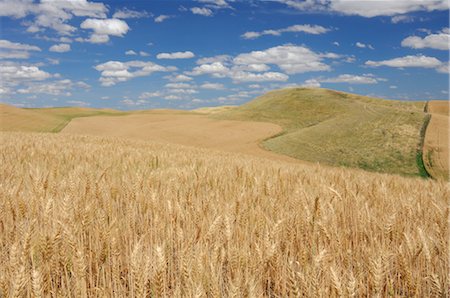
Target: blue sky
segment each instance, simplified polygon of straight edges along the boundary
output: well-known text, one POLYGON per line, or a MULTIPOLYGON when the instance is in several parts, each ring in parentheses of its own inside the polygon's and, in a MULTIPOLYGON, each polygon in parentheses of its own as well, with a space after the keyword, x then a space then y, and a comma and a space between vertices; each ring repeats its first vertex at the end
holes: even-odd
POLYGON ((0 38, 0 101, 22 107, 81 106, 123 109, 172 108, 188 109, 205 106, 230 105, 242 104, 269 90, 293 86, 321 87, 385 98, 419 100, 448 98, 449 80, 449 9, 447 0, 418 0, 398 1, 376 0, 275 0, 245 1, 233 0, 161 1, 149 0, 145 1, 29 0, 0 0, 1 33, 0 38))

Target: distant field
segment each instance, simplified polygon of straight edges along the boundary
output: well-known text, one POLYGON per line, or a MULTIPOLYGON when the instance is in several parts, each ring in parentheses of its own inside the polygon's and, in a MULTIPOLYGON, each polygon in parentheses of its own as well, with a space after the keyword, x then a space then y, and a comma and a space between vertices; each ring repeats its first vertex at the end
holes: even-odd
POLYGON ((445 182, 365 172, 361 170, 295 164, 203 149, 120 138, 33 133, 0 133, 0 297, 445 297, 449 288, 448 271, 448 188, 445 182))
POLYGON ((75 108, 71 107, 65 108, 51 108, 29 109, 24 109, 2 104, 0 104, 0 131, 19 131, 42 132, 58 132, 68 124, 73 118, 100 115, 121 115, 126 113, 118 111, 106 109, 75 108))
POLYGON ((225 151, 242 153, 279 160, 298 161, 289 157, 262 149, 259 145, 261 141, 278 133, 282 130, 280 126, 268 123, 211 119, 205 116, 186 112, 177 114, 176 111, 155 111, 151 113, 142 113, 118 117, 102 116, 88 117, 73 119, 61 132, 65 134, 84 134, 104 136, 124 137, 145 140, 155 141, 214 149, 225 151))
POLYGON ((443 179, 449 181, 449 137, 450 133, 449 124, 449 101, 430 101, 428 104, 428 112, 432 115, 426 131, 424 143, 423 157, 425 166, 427 170, 433 177, 443 179))
POLYGON ((420 138, 420 131, 424 118, 423 109, 425 102, 409 102, 377 99, 323 89, 296 88, 272 91, 242 106, 212 114, 214 118, 271 122, 283 126, 284 132, 263 142, 264 148, 299 159, 339 166, 355 167, 373 171, 400 174, 410 176, 420 175, 416 159, 420 138))

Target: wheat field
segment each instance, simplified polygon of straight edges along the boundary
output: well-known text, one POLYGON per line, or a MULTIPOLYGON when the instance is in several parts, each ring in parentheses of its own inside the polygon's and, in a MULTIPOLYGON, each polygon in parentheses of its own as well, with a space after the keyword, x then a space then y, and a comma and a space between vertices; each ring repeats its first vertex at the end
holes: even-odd
POLYGON ((323 168, 317 165, 295 165, 236 154, 134 140, 53 134, 1 133, 0 210, 0 297, 361 297, 447 297, 449 288, 448 251, 449 190, 444 182, 365 172, 361 170, 323 168))

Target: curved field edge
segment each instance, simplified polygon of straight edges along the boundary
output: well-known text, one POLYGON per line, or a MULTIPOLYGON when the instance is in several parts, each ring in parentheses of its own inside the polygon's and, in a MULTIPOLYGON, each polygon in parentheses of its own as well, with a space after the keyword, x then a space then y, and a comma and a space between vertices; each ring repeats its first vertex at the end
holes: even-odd
POLYGON ((450 177, 449 168, 450 168, 449 161, 449 136, 450 132, 449 103, 447 100, 431 100, 427 105, 426 111, 430 117, 429 123, 425 133, 423 147, 423 157, 422 155, 424 166, 433 178, 449 181, 450 177))
MULTIPOLYGON (((432 177, 428 169, 428 162, 426 162, 424 155, 424 149, 425 139, 428 127, 432 116, 428 114, 424 118, 423 124, 421 129, 420 132, 420 142, 418 147, 417 154, 416 158, 420 176, 425 178, 432 177)), ((426 106, 425 108, 425 113, 426 111, 426 106)))
POLYGON ((272 91, 244 105, 213 113, 210 117, 228 119, 259 121, 275 123, 283 127, 283 132, 262 142, 262 147, 268 150, 311 162, 318 162, 335 166, 355 167, 371 171, 400 174, 407 176, 420 176, 417 160, 417 151, 420 146, 420 129, 423 123, 423 102, 409 102, 377 99, 324 89, 295 88, 272 91))
POLYGON ((18 108, 10 105, 0 104, 0 131, 18 131, 41 132, 48 132, 57 133, 64 129, 71 120, 75 118, 84 117, 104 115, 118 116, 127 114, 129 113, 114 110, 106 109, 76 108, 72 107, 50 108, 18 108))
POLYGON ((1 133, 0 204, 0 296, 9 297, 47 296, 122 297, 189 297, 196 296, 213 297, 339 297, 444 297, 448 288, 448 188, 444 182, 373 173, 352 169, 297 165, 186 147, 131 140, 55 134, 1 133))

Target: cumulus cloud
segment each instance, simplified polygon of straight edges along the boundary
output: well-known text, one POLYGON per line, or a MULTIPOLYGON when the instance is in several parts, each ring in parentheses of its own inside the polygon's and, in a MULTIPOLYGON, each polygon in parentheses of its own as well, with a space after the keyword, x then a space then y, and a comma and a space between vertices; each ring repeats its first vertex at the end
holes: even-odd
POLYGON ((225 88, 223 84, 217 83, 205 83, 201 85, 200 88, 204 89, 219 90, 223 90, 225 88))
POLYGON ((6 40, 2 39, 4 40, 0 40, 0 49, 16 50, 29 51, 41 51, 41 49, 39 47, 32 45, 17 43, 6 40))
POLYGON ((71 48, 70 44, 55 44, 49 48, 49 51, 54 52, 56 52, 60 53, 67 52, 71 50, 71 48))
POLYGON ((195 67, 189 74, 196 76, 207 74, 209 74, 215 77, 222 78, 228 75, 230 71, 230 69, 221 62, 214 62, 210 64, 203 64, 195 67))
POLYGON ((372 61, 370 60, 364 63, 368 66, 377 67, 382 66, 386 66, 398 68, 416 67, 425 68, 434 68, 438 67, 442 65, 441 61, 434 57, 430 57, 422 55, 407 55, 409 56, 400 57, 392 59, 379 61, 372 61))
POLYGON ((274 64, 287 73, 292 74, 319 71, 326 71, 331 70, 329 66, 323 62, 323 58, 338 58, 335 55, 321 54, 316 53, 303 46, 287 45, 274 47, 263 51, 255 51, 248 53, 241 54, 234 58, 233 62, 237 65, 264 64, 274 64))
POLYGON ((137 53, 135 51, 131 50, 127 50, 125 53, 125 55, 137 55, 137 53))
POLYGON ((226 0, 197 0, 197 2, 204 3, 213 7, 220 8, 224 8, 229 7, 229 5, 226 0))
POLYGON ((28 59, 30 55, 29 51, 42 51, 39 47, 31 45, 20 43, 13 42, 6 40, 0 40, 0 59, 28 59))
POLYGON ((448 28, 444 28, 442 31, 436 34, 432 34, 428 35, 423 38, 416 36, 410 36, 404 39, 401 43, 402 46, 417 49, 429 48, 448 51, 450 48, 450 35, 448 31, 448 28))
POLYGON ((74 17, 82 17, 105 18, 108 10, 106 6, 102 3, 90 2, 86 0, 79 0, 75 1, 69 0, 42 0, 37 3, 31 0, 2 0, 0 3, 0 16, 8 16, 16 18, 22 18, 31 15, 35 18, 30 22, 25 22, 29 26, 27 32, 37 32, 47 28, 51 28, 61 35, 69 35, 78 29, 67 23, 74 17))
POLYGON ((157 91, 155 92, 144 92, 140 94, 139 99, 147 99, 155 97, 161 97, 163 94, 161 92, 157 91))
POLYGON ((149 16, 149 13, 145 11, 137 11, 126 8, 125 8, 117 10, 113 15, 113 18, 123 19, 134 18, 144 18, 149 16))
POLYGON ((190 9, 193 14, 205 16, 211 16, 213 15, 213 11, 211 9, 207 8, 194 7, 190 9))
POLYGON ((283 3, 298 10, 321 11, 329 11, 336 12, 348 15, 357 15, 365 17, 388 16, 393 16, 418 11, 448 10, 448 0, 419 0, 397 1, 379 1, 343 0, 274 0, 283 3))
POLYGON ((7 83, 18 84, 25 81, 42 81, 53 76, 49 73, 40 69, 38 66, 32 65, 25 65, 9 62, 0 62, 0 70, 1 68, 0 77, 2 83, 7 83))
POLYGON ((155 23, 161 23, 168 19, 172 18, 172 16, 168 15, 160 15, 154 18, 154 20, 155 23))
POLYGON ((118 19, 91 19, 89 18, 82 22, 80 26, 83 29, 89 29, 93 30, 93 33, 88 41, 94 43, 104 43, 109 41, 109 35, 123 37, 128 31, 130 29, 128 25, 125 21, 118 19))
POLYGON ((16 93, 23 94, 34 94, 38 93, 43 94, 48 94, 58 96, 62 95, 67 96, 71 95, 70 91, 76 88, 87 89, 91 87, 83 81, 75 82, 68 79, 63 80, 58 80, 49 82, 41 83, 31 83, 25 88, 18 89, 16 93))
POLYGON ((341 74, 341 75, 331 78, 315 79, 316 82, 323 83, 338 83, 359 84, 376 84, 381 81, 387 81, 384 79, 375 77, 374 75, 370 74, 359 75, 345 74, 341 74))
POLYGON ((174 82, 185 82, 192 81, 193 79, 193 78, 183 74, 177 74, 179 75, 175 75, 164 77, 167 78, 169 81, 174 82))
POLYGON ((414 21, 414 17, 407 15, 397 15, 391 18, 391 22, 394 24, 401 23, 410 23, 414 21))
POLYGON ((327 32, 331 30, 321 26, 305 24, 306 25, 296 25, 290 26, 286 28, 274 30, 275 29, 265 30, 260 32, 256 32, 252 31, 244 33, 241 37, 245 39, 255 39, 261 36, 265 35, 269 35, 278 36, 286 32, 302 32, 310 34, 322 34, 327 32))
POLYGON ((373 50, 374 48, 373 46, 369 44, 365 44, 360 42, 356 42, 356 47, 361 48, 368 48, 373 50))
POLYGON ((175 89, 181 89, 188 88, 192 88, 192 85, 191 84, 183 83, 169 83, 165 85, 166 88, 175 89))
POLYGON ((103 86, 111 86, 116 84, 119 82, 124 82, 136 77, 147 76, 155 72, 161 72, 174 71, 177 69, 174 67, 165 67, 151 62, 135 61, 124 62, 116 61, 110 61, 98 65, 94 67, 97 71, 101 72, 101 76, 99 80, 103 86))
POLYGON ((252 73, 250 72, 239 71, 237 72, 233 72, 231 78, 236 82, 257 82, 278 81, 287 81, 289 78, 289 76, 285 74, 277 72, 252 73))
POLYGON ((203 64, 208 64, 216 62, 222 62, 222 63, 226 62, 231 61, 232 57, 228 55, 216 55, 218 56, 200 58, 195 62, 200 65, 203 64))
POLYGON ((165 53, 160 53, 156 56, 158 60, 159 59, 187 59, 195 57, 195 54, 190 51, 187 51, 183 52, 165 53))

